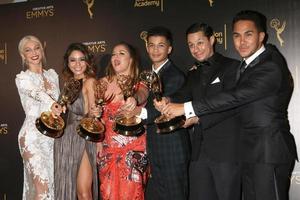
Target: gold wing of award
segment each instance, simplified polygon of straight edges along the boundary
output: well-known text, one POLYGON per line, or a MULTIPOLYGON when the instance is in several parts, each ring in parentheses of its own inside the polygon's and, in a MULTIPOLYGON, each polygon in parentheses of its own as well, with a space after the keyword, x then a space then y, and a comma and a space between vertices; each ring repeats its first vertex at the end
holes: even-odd
MULTIPOLYGON (((105 127, 103 123, 101 121, 101 113, 99 116, 93 117, 86 117, 81 120, 79 125, 77 127, 77 132, 80 136, 86 140, 94 142, 100 142, 104 140, 105 136, 105 127)), ((105 92, 107 89, 107 82, 106 82, 101 79, 97 81, 96 81, 94 85, 95 103, 96 105, 101 107, 112 100, 113 96, 106 98, 105 97, 105 92)))
MULTIPOLYGON (((179 116, 174 118, 170 118, 163 114, 158 117, 154 121, 157 127, 157 133, 164 134, 170 133, 180 128, 184 125, 185 121, 185 117, 183 116, 179 116)), ((148 86, 154 95, 155 99, 159 102, 162 98, 162 87, 161 82, 159 77, 155 72, 151 71, 144 71, 140 74, 140 78, 142 82, 148 86)))
MULTIPOLYGON (((35 124, 37 129, 43 134, 49 137, 54 138, 58 138, 62 136, 65 125, 65 123, 62 117, 61 116, 57 116, 56 118, 53 117, 50 111, 47 111, 42 113, 40 117, 36 120, 35 124)), ((71 79, 65 83, 61 93, 57 102, 60 106, 65 106, 74 102, 77 98, 82 88, 82 80, 72 79, 71 79)))
MULTIPOLYGON (((138 136, 142 134, 145 130, 142 121, 142 119, 136 116, 131 116, 117 115, 115 118, 114 131, 118 133, 119 134, 126 136, 138 136)), ((134 81, 131 76, 123 75, 118 75, 117 78, 117 82, 122 91, 124 96, 124 100, 134 95, 134 81)))

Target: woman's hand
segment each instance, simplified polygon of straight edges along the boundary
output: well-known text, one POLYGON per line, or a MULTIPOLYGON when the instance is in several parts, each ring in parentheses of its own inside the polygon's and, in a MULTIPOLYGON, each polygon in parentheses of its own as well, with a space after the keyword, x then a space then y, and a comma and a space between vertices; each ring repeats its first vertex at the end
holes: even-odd
POLYGON ((120 109, 123 111, 128 111, 128 112, 132 111, 136 108, 137 104, 137 102, 135 98, 133 97, 128 97, 125 102, 121 107, 120 109))
POLYGON ((65 108, 64 108, 60 105, 58 103, 54 102, 51 107, 51 113, 54 118, 58 118, 56 117, 58 116, 63 112, 65 111, 65 108))
POLYGON ((90 116, 100 118, 100 117, 102 113, 102 107, 100 106, 96 106, 98 105, 94 104, 90 107, 89 112, 89 114, 90 116))
POLYGON ((132 111, 123 110, 119 110, 117 115, 120 116, 127 116, 125 117, 130 118, 134 116, 139 116, 141 112, 142 107, 138 106, 136 106, 135 109, 131 110, 132 111))

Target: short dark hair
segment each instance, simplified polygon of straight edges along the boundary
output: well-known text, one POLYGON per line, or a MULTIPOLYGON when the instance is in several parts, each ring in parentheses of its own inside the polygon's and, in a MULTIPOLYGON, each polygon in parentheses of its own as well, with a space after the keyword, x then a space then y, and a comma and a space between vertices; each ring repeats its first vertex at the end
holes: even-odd
POLYGON ((154 36, 161 36, 165 37, 167 41, 168 41, 170 46, 172 46, 173 42, 173 37, 171 31, 165 27, 159 26, 155 26, 157 27, 153 27, 147 31, 147 42, 149 39, 149 37, 154 36))
POLYGON ((213 30, 213 28, 207 24, 205 23, 195 23, 193 24, 187 28, 186 33, 186 37, 190 34, 198 32, 203 32, 206 37, 209 38, 214 35, 213 30))
POLYGON ((232 28, 234 28, 235 23, 241 20, 249 20, 253 22, 260 33, 261 32, 267 33, 267 20, 266 16, 259 12, 251 10, 243 10, 239 12, 234 16, 234 17, 232 21, 232 28))

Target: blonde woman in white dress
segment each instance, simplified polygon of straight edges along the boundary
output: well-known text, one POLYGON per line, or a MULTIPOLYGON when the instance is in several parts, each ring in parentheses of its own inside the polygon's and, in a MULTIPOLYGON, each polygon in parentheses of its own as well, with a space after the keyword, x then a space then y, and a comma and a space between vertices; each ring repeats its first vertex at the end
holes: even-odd
POLYGON ((22 59, 23 65, 26 69, 18 74, 17 75, 15 80, 22 105, 26 116, 18 136, 19 149, 23 160, 24 170, 23 200, 53 200, 54 196, 53 147, 54 139, 43 135, 36 128, 35 121, 43 111, 52 111, 52 115, 59 115, 63 109, 56 102, 59 95, 59 83, 57 73, 52 69, 46 70, 42 68, 45 66, 45 57, 43 47, 39 39, 34 36, 26 36, 21 39, 18 48, 22 59))

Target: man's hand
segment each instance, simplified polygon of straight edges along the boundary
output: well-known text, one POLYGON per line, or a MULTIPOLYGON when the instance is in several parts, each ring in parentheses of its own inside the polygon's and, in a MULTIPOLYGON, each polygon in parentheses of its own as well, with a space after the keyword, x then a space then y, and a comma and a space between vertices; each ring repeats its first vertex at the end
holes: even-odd
POLYGON ((186 119, 185 124, 182 126, 185 128, 189 127, 195 124, 199 123, 200 119, 196 116, 194 117, 193 117, 186 119))
POLYGON ((161 101, 157 101, 156 99, 153 100, 155 108, 160 112, 162 112, 162 109, 170 102, 168 98, 166 97, 162 97, 162 100, 161 101))
POLYGON ((184 112, 184 104, 173 103, 169 103, 162 109, 162 113, 172 118, 186 114, 184 112))

